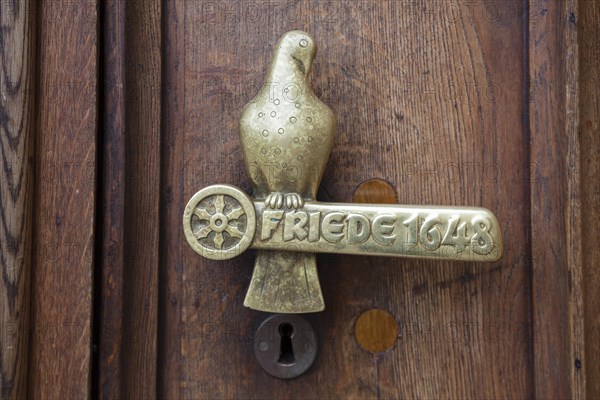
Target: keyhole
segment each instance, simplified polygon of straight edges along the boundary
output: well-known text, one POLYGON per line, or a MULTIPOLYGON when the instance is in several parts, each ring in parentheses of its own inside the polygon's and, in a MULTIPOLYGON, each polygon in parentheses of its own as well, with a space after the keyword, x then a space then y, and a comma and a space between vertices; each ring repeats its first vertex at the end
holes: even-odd
POLYGON ((292 338, 294 331, 294 329, 292 325, 288 323, 282 323, 279 327, 279 333, 281 337, 280 346, 280 353, 278 361, 279 363, 287 365, 291 365, 295 363, 295 359, 292 342, 292 338))
POLYGON ((276 378, 285 379, 297 378, 309 369, 315 360, 318 351, 317 338, 314 328, 306 319, 299 315, 289 314, 275 314, 264 320, 257 330, 254 339, 254 352, 261 367, 268 373, 276 378))

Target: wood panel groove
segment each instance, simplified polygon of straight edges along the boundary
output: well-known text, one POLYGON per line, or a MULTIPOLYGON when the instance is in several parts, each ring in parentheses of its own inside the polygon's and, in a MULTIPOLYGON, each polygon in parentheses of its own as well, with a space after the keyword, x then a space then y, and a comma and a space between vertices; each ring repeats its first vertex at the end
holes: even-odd
POLYGON ((100 227, 101 239, 99 271, 100 281, 96 304, 98 308, 96 312, 98 351, 97 372, 95 388, 99 399, 123 397, 122 369, 123 325, 123 276, 125 237, 124 230, 126 164, 125 159, 125 121, 126 117, 125 86, 125 3, 121 0, 107 0, 101 8, 103 25, 102 30, 102 52, 100 74, 102 87, 101 98, 102 125, 100 153, 102 157, 101 163, 102 183, 100 190, 101 202, 99 209, 101 221, 100 227))
POLYGON ((128 300, 125 304, 124 315, 125 336, 129 341, 124 354, 124 382, 128 383, 124 397, 154 399, 157 395, 156 379, 157 373, 157 342, 159 235, 161 231, 159 201, 160 173, 162 67, 161 62, 162 35, 161 30, 162 6, 160 0, 142 1, 127 1, 126 48, 127 65, 126 72, 127 89, 126 93, 127 109, 126 168, 132 168, 127 172, 125 227, 126 246, 125 251, 124 277, 128 300))
POLYGON ((163 229, 161 233, 160 247, 160 312, 159 341, 157 358, 161 361, 157 379, 158 398, 182 398, 180 385, 171 384, 182 380, 185 363, 180 363, 179 355, 182 350, 181 338, 183 333, 181 327, 182 316, 179 295, 183 288, 181 280, 183 261, 181 257, 184 240, 182 231, 179 227, 178 204, 183 204, 184 199, 182 190, 183 178, 177 178, 182 166, 181 154, 183 141, 181 135, 168 135, 168 131, 183 132, 186 124, 185 110, 180 98, 174 95, 181 91, 185 92, 185 82, 182 76, 171 69, 174 64, 178 70, 183 63, 182 53, 184 49, 182 38, 184 34, 186 17, 183 12, 184 1, 164 2, 164 11, 163 86, 163 144, 161 156, 163 167, 161 178, 161 209, 160 222, 163 229))
POLYGON ((104 145, 104 218, 102 303, 101 310, 100 373, 99 394, 100 398, 149 398, 156 398, 158 310, 159 221, 161 122, 162 84, 161 51, 162 42, 161 23, 162 3, 158 0, 140 2, 135 0, 114 0, 106 3, 105 55, 106 95, 106 125, 104 145))

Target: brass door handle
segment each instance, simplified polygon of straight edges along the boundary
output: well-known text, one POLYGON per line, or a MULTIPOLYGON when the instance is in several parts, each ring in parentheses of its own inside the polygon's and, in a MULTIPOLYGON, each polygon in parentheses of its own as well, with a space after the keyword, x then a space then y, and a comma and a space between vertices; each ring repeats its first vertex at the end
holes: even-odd
POLYGON ((183 217, 183 226, 186 240, 195 251, 206 258, 221 260, 235 257, 250 247, 258 250, 253 275, 244 305, 257 310, 279 313, 303 313, 323 311, 324 303, 316 268, 316 253, 332 253, 427 258, 470 261, 495 261, 502 257, 502 240, 499 225, 493 213, 483 208, 325 203, 316 201, 316 193, 333 144, 335 121, 332 111, 314 95, 307 81, 316 51, 315 41, 305 32, 293 31, 285 34, 278 42, 262 92, 244 108, 240 121, 240 136, 246 164, 253 186, 252 198, 236 187, 228 185, 212 185, 197 192, 186 205, 183 217), (272 85, 279 84, 281 95, 273 95, 272 85), (291 177, 290 169, 297 171, 291 177))

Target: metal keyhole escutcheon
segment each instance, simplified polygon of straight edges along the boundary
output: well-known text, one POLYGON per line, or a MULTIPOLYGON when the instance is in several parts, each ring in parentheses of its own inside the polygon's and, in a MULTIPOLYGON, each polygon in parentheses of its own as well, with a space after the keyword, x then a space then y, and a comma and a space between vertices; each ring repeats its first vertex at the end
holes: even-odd
POLYGON ((317 339, 315 331, 310 323, 301 316, 289 314, 278 314, 270 317, 261 324, 256 333, 254 343, 254 349, 258 362, 265 371, 275 377, 282 379, 291 379, 299 376, 308 370, 315 360, 317 352, 317 339))

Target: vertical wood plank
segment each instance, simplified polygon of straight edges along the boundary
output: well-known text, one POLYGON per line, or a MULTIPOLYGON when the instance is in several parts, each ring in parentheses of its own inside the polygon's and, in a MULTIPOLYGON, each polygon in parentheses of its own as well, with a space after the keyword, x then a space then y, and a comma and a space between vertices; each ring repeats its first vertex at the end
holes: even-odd
POLYGON ((11 2, 0 1, 0 212, 0 325, 0 398, 5 399, 24 399, 27 395, 27 367, 29 334, 29 292, 32 240, 33 163, 35 118, 34 106, 35 84, 35 2, 30 0, 19 0, 11 2))
POLYGON ((123 298, 124 294, 123 279, 125 239, 124 225, 125 205, 125 132, 126 109, 125 94, 125 2, 121 0, 107 0, 101 8, 103 24, 101 28, 103 43, 100 72, 102 88, 102 146, 99 152, 102 156, 101 162, 102 184, 100 204, 102 226, 100 275, 101 281, 97 312, 98 334, 98 396, 102 399, 113 399, 123 397, 122 353, 123 349, 123 298))
POLYGON ((582 398, 586 378, 576 366, 583 357, 583 322, 581 244, 581 215, 579 169, 578 104, 577 2, 572 0, 556 1, 532 0, 529 4, 529 62, 531 86, 530 99, 530 161, 533 169, 531 179, 532 295, 532 308, 534 344, 534 370, 535 394, 537 398, 582 398))
POLYGON ((151 399, 156 397, 159 236, 161 229, 159 221, 161 117, 161 40, 161 1, 115 0, 105 3, 104 50, 105 103, 103 153, 103 208, 104 212, 102 247, 103 272, 100 326, 100 356, 99 365, 101 377, 99 388, 101 398, 138 398, 151 399))
POLYGON ((182 150, 184 143, 183 136, 187 118, 181 94, 185 92, 185 80, 182 72, 185 56, 185 3, 181 1, 165 2, 165 28, 163 109, 163 136, 162 149, 163 169, 161 179, 161 217, 160 276, 159 345, 158 398, 182 398, 181 390, 185 388, 185 384, 180 384, 185 366, 181 359, 183 326, 181 318, 182 314, 182 305, 180 299, 182 290, 183 250, 184 237, 180 224, 180 205, 184 204, 183 181, 179 176, 183 166, 182 150))
POLYGON ((566 0, 563 11, 563 19, 564 33, 562 37, 562 47, 564 51, 564 85, 563 89, 565 93, 563 128, 564 134, 567 138, 567 145, 564 171, 568 172, 563 176, 566 181, 566 230, 563 234, 565 242, 567 261, 567 278, 568 296, 565 300, 568 305, 568 358, 569 378, 568 384, 572 399, 585 399, 586 376, 579 366, 585 357, 583 271, 583 247, 582 234, 585 230, 582 225, 581 180, 581 153, 579 131, 580 122, 579 115, 579 54, 577 20, 579 14, 578 0, 566 0))
POLYGON ((39 44, 37 61, 38 71, 37 105, 38 113, 36 153, 36 198, 34 206, 34 249, 29 370, 29 398, 42 399, 84 399, 90 397, 91 361, 92 281, 94 246, 97 109, 97 11, 95 0, 64 1, 48 1, 39 2, 38 29, 39 44))
POLYGON ((122 381, 124 385, 123 398, 155 399, 156 393, 159 238, 162 231, 159 220, 161 119, 161 0, 146 0, 141 1, 125 1, 126 22, 125 29, 125 76, 126 122, 125 231, 125 258, 123 266, 123 332, 124 338, 123 349, 122 381))
POLYGON ((577 16, 579 51, 579 103, 580 121, 579 132, 581 144, 580 164, 581 186, 581 213, 582 233, 580 237, 582 245, 583 262, 585 345, 585 359, 575 366, 583 369, 586 376, 586 397, 590 399, 600 398, 600 336, 600 297, 597 292, 600 285, 600 247, 597 240, 591 238, 588 229, 600 226, 600 191, 597 186, 600 172, 600 5, 597 1, 579 0, 579 11, 577 16))

